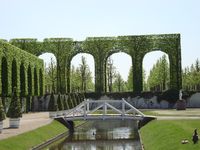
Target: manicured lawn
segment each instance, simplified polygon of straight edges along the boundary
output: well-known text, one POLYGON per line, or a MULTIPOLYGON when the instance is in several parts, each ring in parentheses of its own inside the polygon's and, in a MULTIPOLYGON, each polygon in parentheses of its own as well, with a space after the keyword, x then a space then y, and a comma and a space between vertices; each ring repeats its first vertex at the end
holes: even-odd
POLYGON ((66 127, 59 123, 60 122, 54 121, 48 125, 44 126, 32 131, 21 134, 17 136, 16 136, 3 140, 0 141, 0 150, 24 150, 29 149, 34 146, 39 144, 64 132, 67 131, 66 127))
POLYGON ((145 150, 200 150, 200 142, 197 144, 193 144, 192 139, 193 132, 195 128, 197 128, 200 134, 200 121, 198 120, 154 120, 145 126, 140 129, 141 136, 144 146, 145 150), (182 139, 188 139, 189 143, 187 144, 181 144, 182 139))

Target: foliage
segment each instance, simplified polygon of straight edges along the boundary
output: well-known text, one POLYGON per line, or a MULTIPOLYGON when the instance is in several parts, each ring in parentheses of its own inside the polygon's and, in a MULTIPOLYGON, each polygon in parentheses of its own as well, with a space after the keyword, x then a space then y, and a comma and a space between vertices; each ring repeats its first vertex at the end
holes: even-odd
POLYGON ((116 75, 116 68, 113 63, 113 61, 111 57, 108 57, 106 64, 106 71, 107 85, 106 85, 108 88, 108 92, 113 92, 113 83, 115 79, 116 75))
POLYGON ((70 92, 68 95, 68 97, 67 102, 70 110, 71 109, 74 107, 72 96, 70 92))
POLYGON ((0 121, 3 121, 5 119, 5 115, 4 108, 2 103, 2 99, 0 99, 0 121))
POLYGON ((58 106, 58 110, 63 110, 63 101, 61 97, 61 96, 60 92, 58 95, 57 102, 58 106))
POLYGON ((54 92, 56 92, 56 88, 57 90, 56 85, 57 79, 56 75, 56 71, 57 69, 56 64, 53 60, 53 58, 51 58, 50 64, 45 65, 45 91, 49 93, 54 92))
POLYGON ((162 150, 160 149, 167 150, 176 150, 174 149, 181 150, 200 149, 200 145, 198 144, 193 144, 192 140, 192 136, 194 129, 198 127, 200 124, 198 120, 156 120, 149 123, 140 129, 141 137, 144 147, 145 150, 162 150), (185 139, 186 139, 190 142, 187 144, 181 144, 181 141, 185 139))
POLYGON ((124 81, 119 73, 117 73, 115 77, 115 79, 113 85, 113 91, 116 92, 124 92, 126 90, 126 86, 124 81))
POLYGON ((26 112, 32 111, 31 110, 31 106, 32 96, 26 96, 26 112))
POLYGON ((7 113, 7 117, 12 118, 17 118, 22 117, 21 107, 19 97, 18 99, 16 88, 14 88, 14 89, 10 105, 7 113))
POLYGON ((48 110, 51 111, 57 111, 58 110, 58 106, 55 100, 54 93, 52 92, 50 96, 50 98, 48 106, 48 110))
MULTIPOLYGON (((21 70, 22 71, 28 70, 29 65, 31 70, 30 74, 34 77, 33 71, 34 67, 38 70, 41 69, 43 73, 43 61, 35 56, 10 44, 7 42, 0 41, 0 58, 2 61, 1 66, 2 64, 2 68, 0 69, 2 76, 3 74, 0 84, 1 88, 0 93, 4 96, 11 96, 12 90, 13 85, 15 85, 17 89, 17 95, 21 95, 19 94, 22 93, 26 95, 28 94, 28 87, 27 80, 20 80, 20 78, 23 78, 23 74, 21 73, 20 75, 20 68, 21 64, 23 66, 21 70), (20 88, 20 85, 24 85, 25 87, 22 88, 24 89, 20 88), (25 88, 25 91, 22 91, 24 90, 25 88), (3 79, 3 83, 2 81, 3 79)), ((32 84, 31 87, 33 90, 30 91, 30 95, 34 94, 33 92, 34 88, 32 84)))
MULTIPOLYGON (((170 83, 167 84, 168 87, 172 89, 178 89, 182 88, 181 63, 180 35, 181 34, 161 34, 159 35, 151 35, 129 36, 107 37, 90 37, 85 40, 80 42, 67 38, 50 38, 46 39, 45 38, 43 42, 39 42, 35 39, 14 39, 9 42, 35 55, 41 54, 45 52, 49 52, 53 53, 56 57, 57 61, 57 92, 65 93, 67 88, 67 92, 70 92, 70 64, 73 57, 77 54, 83 52, 91 54, 94 58, 95 62, 95 92, 101 93, 105 91, 105 77, 106 69, 105 65, 107 59, 111 54, 116 53, 121 51, 130 55, 132 59, 133 73, 133 90, 138 92, 142 91, 143 87, 142 68, 142 60, 146 53, 159 49, 169 55, 170 61, 170 83)), ((165 89, 164 82, 161 88, 165 89)))
POLYGON ((77 100, 75 94, 76 93, 71 93, 71 99, 73 103, 73 107, 74 107, 78 105, 77 100))
POLYGON ((167 89, 168 89, 169 85, 169 65, 166 59, 166 55, 163 55, 156 63, 150 71, 149 77, 148 77, 147 81, 147 85, 149 89, 149 90, 154 91, 163 91, 167 89))
POLYGON ((64 106, 64 110, 68 110, 69 108, 69 106, 67 102, 67 98, 65 98, 69 96, 65 95, 64 94, 63 104, 64 102, 63 108, 64 106))
POLYGON ((91 72, 86 60, 86 58, 82 56, 81 63, 80 65, 79 63, 79 67, 75 68, 73 65, 71 68, 71 86, 72 92, 80 92, 80 91, 84 92, 89 91, 93 91, 94 89, 94 84, 93 84, 91 72))
POLYGON ((192 64, 190 67, 189 69, 189 67, 185 67, 182 72, 183 72, 183 89, 186 90, 190 91, 194 90, 198 90, 199 92, 200 88, 200 64, 198 58, 195 63, 196 64, 192 64))

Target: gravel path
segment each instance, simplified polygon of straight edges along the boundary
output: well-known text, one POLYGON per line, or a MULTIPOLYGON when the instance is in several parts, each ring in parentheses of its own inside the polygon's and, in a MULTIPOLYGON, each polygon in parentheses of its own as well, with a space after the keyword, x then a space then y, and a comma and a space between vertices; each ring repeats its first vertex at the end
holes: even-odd
POLYGON ((29 131, 48 124, 51 123, 52 119, 49 118, 49 113, 47 112, 40 112, 38 113, 33 113, 23 114, 23 116, 20 121, 20 127, 17 129, 9 129, 9 119, 4 120, 3 123, 4 128, 1 134, 0 135, 0 140, 13 136, 29 131))

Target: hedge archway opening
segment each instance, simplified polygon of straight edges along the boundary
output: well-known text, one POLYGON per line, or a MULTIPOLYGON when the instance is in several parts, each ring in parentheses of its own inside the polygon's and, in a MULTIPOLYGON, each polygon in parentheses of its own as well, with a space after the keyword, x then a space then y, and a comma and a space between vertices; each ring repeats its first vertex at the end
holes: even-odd
POLYGON ((143 72, 143 91, 162 91, 166 90, 170 88, 170 72, 169 63, 170 63, 168 54, 160 50, 156 50, 154 51, 153 51, 146 53, 143 59, 143 70, 144 68, 145 72, 143 72))
POLYGON ((134 74, 130 73, 130 78, 129 76, 129 72, 133 70, 131 70, 132 66, 132 60, 131 56, 124 52, 117 52, 115 53, 114 53, 109 56, 106 61, 105 78, 106 92, 120 92, 133 91, 133 81, 132 79, 134 74), (128 83, 129 82, 131 83, 128 83))
POLYGON ((70 65, 71 63, 70 83, 71 91, 74 92, 94 92, 94 85, 95 87, 94 80, 94 72, 95 68, 94 63, 94 58, 91 54, 85 53, 79 53, 75 55, 74 54, 73 59, 72 57, 70 65))
MULTIPOLYGON (((44 53, 38 56, 41 60, 42 58, 44 62, 44 74, 43 74, 45 78, 45 83, 41 77, 39 79, 40 81, 38 82, 42 83, 40 82, 44 83, 45 93, 51 93, 52 91, 56 92, 57 76, 57 60, 54 54, 47 52, 49 53, 44 53)), ((42 88, 40 84, 40 88, 42 88)), ((41 89, 40 90, 41 92, 41 89)))

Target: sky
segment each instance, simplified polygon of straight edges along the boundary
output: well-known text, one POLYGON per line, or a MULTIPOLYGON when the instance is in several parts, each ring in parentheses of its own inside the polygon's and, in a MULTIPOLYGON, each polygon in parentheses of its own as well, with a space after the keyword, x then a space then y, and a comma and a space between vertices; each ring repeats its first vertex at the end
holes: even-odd
MULTIPOLYGON (((198 0, 0 0, 0 38, 9 40, 13 38, 36 38, 41 42, 44 38, 59 37, 67 37, 72 38, 75 40, 83 40, 87 37, 100 36, 139 35, 156 34, 181 33, 181 39, 182 61, 182 67, 189 66, 198 58, 200 58, 200 37, 199 39, 200 31, 200 1, 198 0)), ((121 65, 118 69, 125 81, 131 64, 131 59, 121 54, 116 54, 112 56, 115 62, 121 65)), ((147 72, 161 55, 159 52, 145 55, 144 68, 147 72)), ((74 58, 74 64, 77 65, 80 61, 80 55, 79 58, 74 58)), ((89 65, 94 60, 87 59, 89 65)), ((44 58, 47 60, 49 55, 44 58)))

